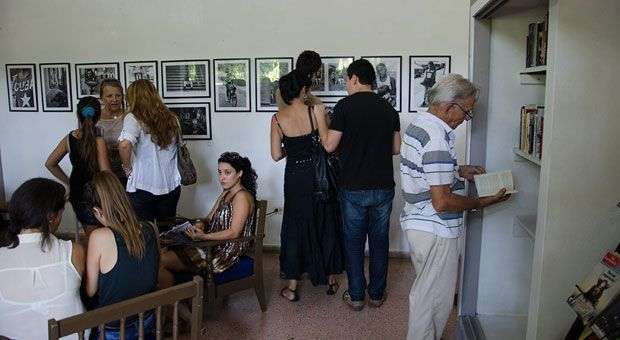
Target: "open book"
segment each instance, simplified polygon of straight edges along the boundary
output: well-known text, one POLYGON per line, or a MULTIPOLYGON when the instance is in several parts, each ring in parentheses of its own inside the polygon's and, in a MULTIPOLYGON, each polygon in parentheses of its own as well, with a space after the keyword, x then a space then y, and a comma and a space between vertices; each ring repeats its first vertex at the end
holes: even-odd
POLYGON ((510 170, 498 172, 476 175, 474 175, 474 180, 479 197, 493 196, 503 188, 505 188, 507 194, 510 194, 518 192, 514 188, 513 178, 512 174, 510 170))
POLYGON ((192 244, 193 240, 185 232, 194 226, 189 222, 185 222, 185 223, 175 226, 171 229, 167 231, 160 234, 160 241, 163 246, 179 246, 192 244))

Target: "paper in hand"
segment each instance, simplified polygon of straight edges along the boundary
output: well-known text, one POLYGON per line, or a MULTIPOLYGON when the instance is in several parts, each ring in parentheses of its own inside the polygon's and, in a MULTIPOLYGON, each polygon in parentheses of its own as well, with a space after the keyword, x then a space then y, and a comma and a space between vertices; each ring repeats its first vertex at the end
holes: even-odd
POLYGON ((506 188, 506 194, 512 194, 517 192, 514 188, 513 178, 512 174, 510 170, 505 171, 482 174, 478 175, 474 175, 474 180, 479 197, 485 197, 492 196, 498 193, 501 189, 506 188))

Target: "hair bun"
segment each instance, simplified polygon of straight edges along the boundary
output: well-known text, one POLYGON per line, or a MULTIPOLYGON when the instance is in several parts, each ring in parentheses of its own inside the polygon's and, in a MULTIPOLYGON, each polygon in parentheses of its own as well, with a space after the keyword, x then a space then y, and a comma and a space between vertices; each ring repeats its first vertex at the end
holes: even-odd
POLYGON ((91 106, 86 106, 80 111, 80 115, 84 118, 92 118, 94 117, 96 113, 95 109, 91 106))

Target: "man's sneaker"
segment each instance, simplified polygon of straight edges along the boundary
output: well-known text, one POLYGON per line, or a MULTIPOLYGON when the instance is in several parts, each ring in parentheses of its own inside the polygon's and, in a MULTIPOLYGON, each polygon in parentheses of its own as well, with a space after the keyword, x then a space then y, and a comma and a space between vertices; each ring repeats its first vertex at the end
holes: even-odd
POLYGON ((369 307, 378 308, 383 304, 386 299, 386 295, 384 294, 381 299, 376 300, 371 298, 369 300, 369 307))
POLYGON ((352 301, 349 293, 348 290, 343 293, 342 299, 352 310, 357 311, 361 311, 364 307, 364 301, 352 301))

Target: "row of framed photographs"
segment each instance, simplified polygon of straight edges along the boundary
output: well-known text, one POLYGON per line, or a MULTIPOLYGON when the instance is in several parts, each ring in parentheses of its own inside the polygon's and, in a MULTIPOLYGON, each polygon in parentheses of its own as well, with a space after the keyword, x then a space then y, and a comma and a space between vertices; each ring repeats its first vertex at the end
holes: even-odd
MULTIPOLYGON (((214 89, 214 104, 216 112, 251 112, 251 59, 247 58, 231 59, 213 59, 213 78, 211 78, 210 59, 161 61, 161 91, 163 99, 194 99, 211 98, 211 81, 214 89)), ((426 106, 426 92, 434 85, 436 78, 450 72, 451 56, 410 56, 409 71, 409 112, 415 112, 426 106)), ((43 112, 63 112, 72 111, 71 72, 69 63, 39 63, 41 78, 41 97, 43 112)), ((293 57, 276 58, 255 58, 255 91, 257 112, 272 112, 277 110, 276 93, 279 78, 293 69, 293 57)), ((38 111, 36 64, 6 64, 7 86, 9 98, 9 111, 38 111)), ((376 70, 377 80, 373 89, 390 103, 397 111, 401 112, 402 74, 402 56, 362 56, 372 63, 376 70)), ((311 90, 316 96, 329 98, 346 96, 346 70, 349 64, 354 61, 355 57, 322 57, 323 64, 318 75, 314 80, 311 90)), ((99 97, 99 86, 105 78, 115 78, 120 80, 119 63, 75 63, 75 88, 78 99, 87 96, 99 97)), ((127 86, 139 79, 148 79, 159 89, 159 72, 158 61, 133 61, 124 63, 124 79, 127 86)))

